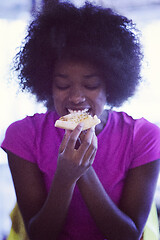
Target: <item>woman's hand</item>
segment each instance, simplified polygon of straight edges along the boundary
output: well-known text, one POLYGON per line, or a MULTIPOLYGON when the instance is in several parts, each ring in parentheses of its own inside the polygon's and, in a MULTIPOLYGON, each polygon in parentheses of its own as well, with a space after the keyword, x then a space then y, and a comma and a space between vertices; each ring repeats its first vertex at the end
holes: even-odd
POLYGON ((82 130, 82 126, 80 123, 72 132, 67 130, 65 134, 59 149, 59 152, 58 161, 56 174, 58 174, 66 181, 76 182, 87 170, 93 163, 96 154, 97 148, 97 138, 95 134, 95 129, 93 128, 87 130, 86 134, 83 134, 82 130), (78 149, 76 149, 76 145, 79 140, 79 145, 78 149))

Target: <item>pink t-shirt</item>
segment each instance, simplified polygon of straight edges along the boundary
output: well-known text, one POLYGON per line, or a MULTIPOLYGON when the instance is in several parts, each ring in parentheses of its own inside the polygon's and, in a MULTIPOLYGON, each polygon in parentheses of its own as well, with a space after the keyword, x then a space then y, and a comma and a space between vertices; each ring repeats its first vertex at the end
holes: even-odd
MULTIPOLYGON (((128 170, 158 159, 160 159, 160 129, 155 125, 149 122, 143 118, 135 120, 123 112, 110 111, 106 126, 98 136, 98 150, 94 161, 93 166, 100 180, 111 199, 118 205, 128 170)), ((58 115, 54 112, 48 112, 44 114, 36 114, 31 117, 29 116, 22 120, 15 122, 7 129, 5 138, 1 147, 8 150, 21 157, 29 161, 38 165, 43 175, 48 192, 56 169, 58 150, 65 131, 54 127, 54 122, 58 119, 58 115)), ((104 238, 99 231, 90 215, 86 206, 77 187, 76 186, 70 206, 65 226, 59 239, 60 240, 83 240, 103 240, 104 238)))

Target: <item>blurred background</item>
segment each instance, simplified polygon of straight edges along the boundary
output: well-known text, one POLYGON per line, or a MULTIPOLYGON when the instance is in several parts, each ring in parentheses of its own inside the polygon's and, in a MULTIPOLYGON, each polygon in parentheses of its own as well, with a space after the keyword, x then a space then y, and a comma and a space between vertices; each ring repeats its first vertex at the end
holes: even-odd
MULTIPOLYGON (((6 129, 11 122, 23 118, 27 115, 31 115, 37 112, 45 112, 46 110, 42 104, 37 104, 34 98, 28 94, 18 92, 18 87, 11 70, 12 66, 12 60, 26 33, 27 27, 36 11, 41 8, 45 1, 46 0, 8 0, 6 1, 0 0, 0 144, 3 141, 6 129)), ((113 8, 118 12, 132 19, 137 25, 141 32, 141 39, 143 46, 145 58, 143 63, 142 74, 144 81, 140 86, 135 96, 124 104, 122 107, 116 110, 120 111, 122 110, 136 118, 143 117, 160 126, 160 112, 159 108, 160 102, 160 63, 159 59, 160 55, 160 0, 106 0, 99 0, 91 1, 88 2, 94 2, 100 5, 113 8)), ((6 155, 0 148, 0 240, 4 240, 9 232, 11 224, 9 215, 16 201, 11 176, 8 168, 6 155)), ((160 215, 160 177, 159 180, 155 196, 157 208, 160 215)), ((85 2, 82 0, 71 0, 75 5, 79 6, 85 2)))

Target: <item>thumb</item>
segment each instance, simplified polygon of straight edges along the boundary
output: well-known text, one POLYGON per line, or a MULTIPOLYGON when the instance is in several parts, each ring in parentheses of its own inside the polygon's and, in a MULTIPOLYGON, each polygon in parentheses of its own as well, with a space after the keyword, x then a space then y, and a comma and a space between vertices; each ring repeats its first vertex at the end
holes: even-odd
POLYGON ((65 130, 65 133, 60 146, 59 149, 59 153, 62 153, 64 150, 68 142, 71 132, 70 130, 65 130))

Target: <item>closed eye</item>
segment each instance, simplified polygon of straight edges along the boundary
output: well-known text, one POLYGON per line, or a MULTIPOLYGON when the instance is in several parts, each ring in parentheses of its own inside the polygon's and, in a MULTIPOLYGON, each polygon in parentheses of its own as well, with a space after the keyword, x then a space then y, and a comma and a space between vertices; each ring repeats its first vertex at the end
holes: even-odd
POLYGON ((71 86, 67 85, 64 86, 56 85, 56 89, 57 88, 60 90, 65 90, 69 88, 71 86))
POLYGON ((100 87, 100 84, 96 84, 98 85, 86 85, 84 86, 85 88, 90 90, 94 90, 100 87))

